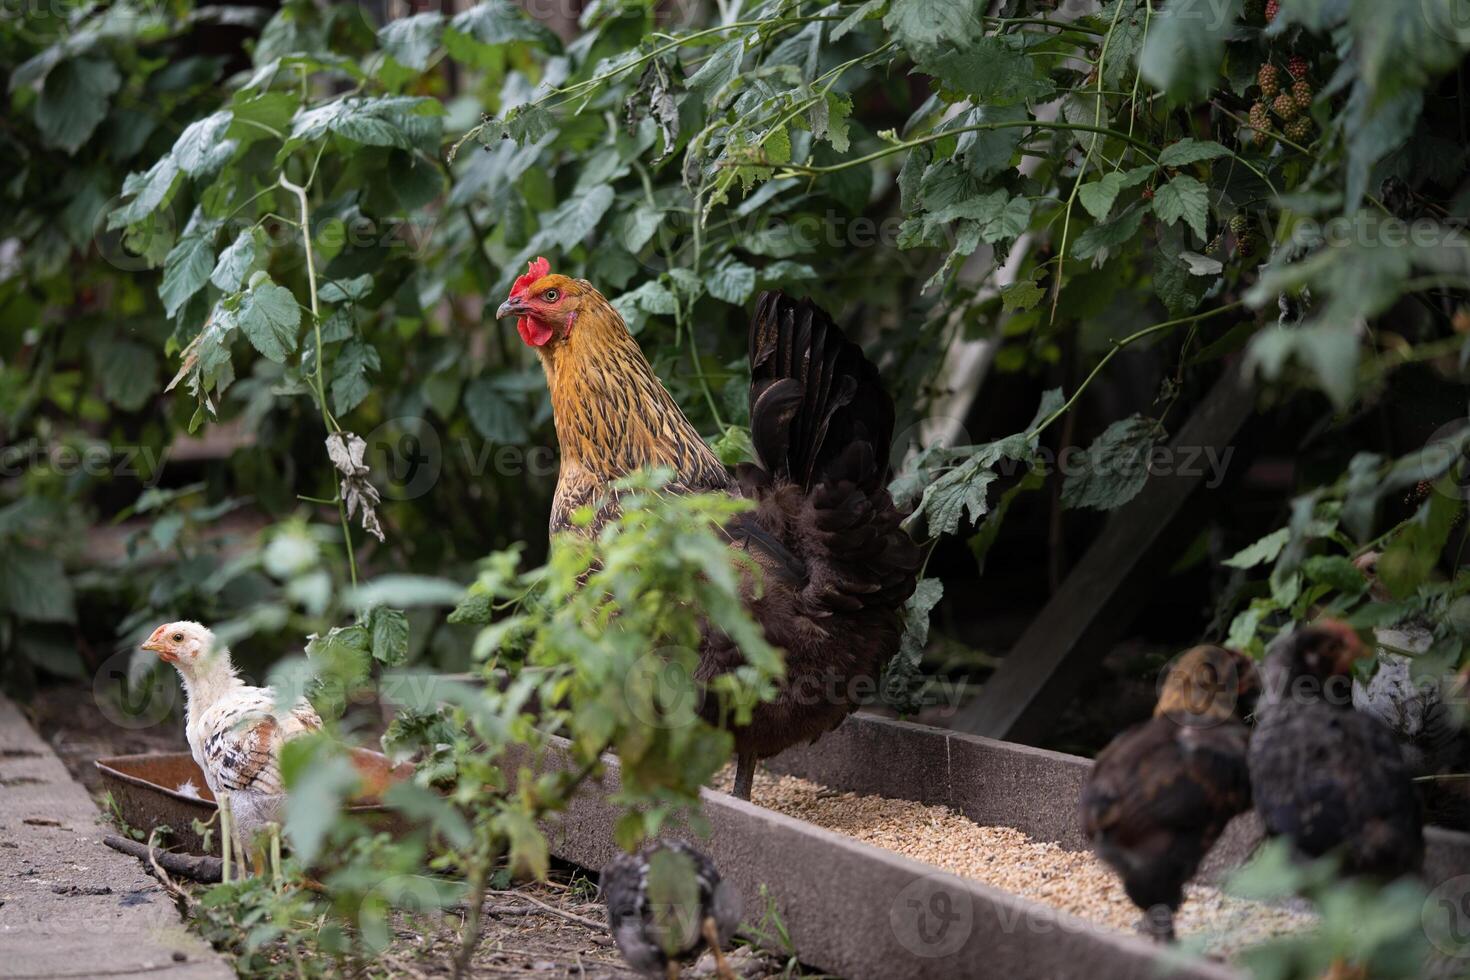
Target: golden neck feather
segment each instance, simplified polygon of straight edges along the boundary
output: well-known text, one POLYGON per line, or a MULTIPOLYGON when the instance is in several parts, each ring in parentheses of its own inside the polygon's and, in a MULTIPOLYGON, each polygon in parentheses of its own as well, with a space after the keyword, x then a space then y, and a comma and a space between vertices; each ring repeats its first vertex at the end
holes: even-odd
POLYGON ((599 293, 585 293, 573 325, 565 340, 539 349, 551 395, 558 439, 564 462, 574 463, 589 475, 611 480, 648 466, 669 466, 685 477, 687 470, 703 471, 712 466, 724 470, 659 380, 617 311, 599 293))

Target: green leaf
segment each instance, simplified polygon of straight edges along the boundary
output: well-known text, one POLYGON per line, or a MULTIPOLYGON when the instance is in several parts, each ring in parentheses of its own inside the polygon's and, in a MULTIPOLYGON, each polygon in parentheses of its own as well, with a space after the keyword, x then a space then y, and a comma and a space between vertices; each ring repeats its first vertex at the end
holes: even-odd
POLYGON ((584 190, 565 201, 554 211, 542 218, 542 230, 537 240, 564 250, 572 249, 594 230, 614 200, 614 191, 610 185, 602 184, 584 190))
POLYGON ((745 38, 737 37, 719 46, 686 81, 687 89, 707 98, 718 92, 738 77, 744 51, 745 38))
POLYGON ((739 261, 727 258, 713 272, 706 283, 709 293, 716 298, 737 306, 743 305, 749 298, 755 287, 755 270, 739 261))
POLYGON ((1034 280, 1024 279, 1003 286, 1000 291, 1002 301, 1003 311, 1007 312, 1022 311, 1031 309, 1044 297, 1044 291, 1034 280))
POLYGON ((196 211, 184 233, 165 258, 163 277, 159 289, 159 294, 164 304, 166 316, 173 317, 187 300, 209 281, 215 262, 213 241, 218 227, 218 223, 204 219, 202 213, 196 211))
POLYGON ((218 171, 231 157, 237 147, 236 142, 224 137, 233 122, 233 113, 229 110, 220 110, 190 124, 177 139, 172 150, 172 155, 182 173, 194 177, 210 175, 218 171))
POLYGON ((1182 251, 1183 231, 1169 230, 1164 233, 1154 253, 1153 288, 1172 317, 1181 317, 1194 312, 1215 280, 1214 276, 1194 275, 1193 267, 1182 251))
POLYGON ((1350 596, 1358 595, 1368 587, 1367 579, 1348 557, 1337 555, 1318 555, 1309 557, 1302 563, 1302 571, 1309 580, 1327 585, 1340 592, 1350 596))
POLYGON ((375 281, 369 272, 349 279, 332 279, 324 282, 319 291, 319 298, 326 302, 337 303, 349 301, 360 302, 371 292, 375 281))
POLYGON ((246 337, 259 352, 270 360, 283 364, 288 354, 297 349, 297 335, 302 314, 293 294, 287 289, 265 279, 245 293, 238 309, 238 325, 246 337))
POLYGON ((1149 459, 1153 445, 1165 436, 1162 425, 1156 420, 1136 415, 1112 423, 1084 453, 1074 457, 1072 471, 1064 474, 1062 504, 1070 508, 1090 507, 1101 510, 1114 510, 1131 500, 1140 492, 1147 480, 1149 459))
POLYGON ((230 293, 239 291, 247 278, 256 268, 258 258, 264 258, 265 250, 264 233, 257 228, 248 228, 241 231, 234 241, 221 252, 208 279, 223 292, 230 293))
POLYGON ((123 193, 133 198, 130 202, 113 211, 108 217, 107 228, 112 230, 134 224, 153 213, 170 197, 180 172, 171 153, 161 158, 146 172, 130 174, 123 183, 123 193))
POLYGON ((35 121, 44 145, 64 150, 69 155, 74 154, 87 140, 107 113, 110 99, 121 85, 121 76, 112 61, 96 56, 85 56, 63 61, 49 72, 34 107, 35 121))
POLYGON ((287 787, 285 834, 295 858, 308 866, 318 856, 350 792, 358 785, 359 779, 353 765, 343 756, 332 754, 325 748, 325 738, 309 737, 291 739, 282 747, 281 757, 282 771, 287 787))
POLYGON ((937 578, 925 578, 918 581, 914 591, 905 604, 903 612, 904 630, 899 648, 884 669, 879 688, 885 705, 903 714, 912 714, 922 706, 918 698, 922 683, 921 664, 929 633, 931 612, 943 596, 943 583, 937 578))
POLYGON ((1209 192, 1207 187, 1197 179, 1188 175, 1180 174, 1158 189, 1153 200, 1153 208, 1157 216, 1172 226, 1182 217, 1200 239, 1206 239, 1208 215, 1209 192))
POLYGON ((340 416, 350 412, 363 402, 371 390, 367 377, 368 371, 378 371, 381 366, 378 352, 372 345, 360 339, 353 338, 346 343, 333 361, 333 374, 331 384, 331 394, 334 413, 340 416))
POLYGON ((829 91, 825 98, 827 113, 825 130, 821 135, 825 136, 834 151, 840 154, 848 151, 850 146, 849 127, 848 120, 853 108, 852 100, 847 94, 829 91))
POLYGON ((1172 0, 1153 15, 1139 60, 1139 68, 1145 80, 1176 99, 1205 99, 1216 85, 1227 39, 1235 33, 1235 23, 1240 16, 1243 0, 1172 0))
POLYGON ((371 652, 374 659, 386 666, 399 666, 406 661, 409 650, 410 627, 406 614, 401 610, 380 606, 372 609, 369 615, 369 622, 372 638, 371 652))
POLYGON ((931 482, 925 487, 919 506, 905 522, 906 526, 913 526, 921 517, 926 520, 929 536, 955 533, 962 518, 967 514, 972 522, 976 522, 988 512, 988 488, 1000 475, 993 467, 1004 459, 1028 461, 1033 453, 1032 445, 1023 437, 1013 436, 1004 439, 974 447, 970 456, 962 463, 931 482))
POLYGON ((138 411, 158 389, 158 360, 151 347, 129 340, 114 340, 91 347, 95 371, 102 377, 103 395, 108 401, 124 411, 138 411))
POLYGON ((1320 323, 1306 326, 1272 326, 1255 335, 1247 350, 1244 367, 1248 374, 1258 371, 1268 380, 1275 380, 1281 376, 1286 362, 1296 360, 1309 368, 1321 388, 1339 409, 1346 407, 1351 401, 1356 389, 1357 366, 1360 354, 1359 341, 1349 324, 1320 323))
POLYGON ((474 380, 465 386, 463 397, 464 406, 472 424, 481 437, 490 442, 499 443, 522 443, 527 436, 520 412, 507 398, 494 378, 482 377, 474 380))
POLYGON ((1007 106, 1043 100, 1052 96, 1054 86, 1050 79, 1037 74, 1036 61, 999 37, 983 37, 961 49, 949 48, 928 55, 919 61, 920 69, 939 79, 946 89, 963 93, 979 103, 991 106, 1007 106))
POLYGON ((1192 138, 1185 138, 1165 147, 1159 155, 1159 162, 1161 166, 1179 167, 1222 156, 1227 156, 1231 153, 1225 146, 1213 141, 1203 141, 1192 138))
POLYGON ((629 253, 638 254, 653 236, 663 221, 662 212, 645 204, 639 206, 624 216, 621 225, 621 240, 624 247, 629 253))
POLYGON ((394 19, 383 25, 378 32, 378 39, 384 52, 401 65, 421 72, 427 69, 431 58, 438 45, 444 22, 444 16, 437 12, 424 12, 394 19))
POLYGON ((20 619, 35 622, 72 623, 76 619, 73 589, 59 557, 16 544, 0 545, 0 608, 20 619))
POLYGON ((1124 185, 1124 176, 1116 171, 1107 174, 1098 180, 1083 185, 1079 191, 1079 200, 1087 211, 1098 221, 1105 221, 1124 185))
POLYGON ((479 64, 478 53, 468 49, 464 42, 469 38, 483 46, 495 46, 515 42, 531 42, 554 48, 560 46, 555 34, 530 16, 511 0, 487 0, 462 11, 453 18, 444 37, 445 44, 454 58, 479 64))
POLYGON ((1247 569, 1269 562, 1274 562, 1288 542, 1291 530, 1287 527, 1283 527, 1269 534, 1243 549, 1222 563, 1228 567, 1247 569))
POLYGON ((1106 59, 1102 67, 1102 79, 1106 88, 1117 90, 1132 83, 1133 73, 1147 33, 1152 15, 1149 9, 1133 0, 1114 0, 1114 4, 1105 7, 1093 18, 1098 25, 1109 29, 1106 59), (1116 8, 1120 5, 1125 9, 1120 12, 1116 8))
POLYGON ((1095 259, 1095 265, 1104 261, 1111 250, 1131 240, 1141 229, 1144 209, 1133 207, 1114 217, 1111 221, 1094 225, 1083 232, 1077 239, 1072 249, 1073 256, 1079 259, 1095 259))
POLYGON ((893 0, 884 19, 884 25, 899 43, 916 55, 943 42, 964 46, 965 42, 981 34, 983 27, 978 15, 977 5, 971 0, 893 0))

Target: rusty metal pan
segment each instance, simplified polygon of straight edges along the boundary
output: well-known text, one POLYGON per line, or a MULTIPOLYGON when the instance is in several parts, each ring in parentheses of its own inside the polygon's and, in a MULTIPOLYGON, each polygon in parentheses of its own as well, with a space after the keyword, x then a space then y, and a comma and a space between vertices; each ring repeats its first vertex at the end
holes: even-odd
MULTIPOLYGON (((208 822, 217 812, 217 804, 199 769, 189 752, 117 756, 95 760, 103 785, 111 795, 123 820, 130 826, 147 831, 165 825, 170 831, 160 837, 165 846, 195 854, 218 853, 218 833, 214 835, 211 849, 205 850, 203 837, 193 830, 193 822, 208 822), (180 791, 191 784, 195 792, 180 791)), ((393 783, 409 778, 414 770, 408 763, 394 767, 383 754, 360 748, 353 750, 353 761, 370 792, 347 807, 349 812, 362 815, 389 832, 403 829, 397 814, 381 805, 377 797, 393 783)))

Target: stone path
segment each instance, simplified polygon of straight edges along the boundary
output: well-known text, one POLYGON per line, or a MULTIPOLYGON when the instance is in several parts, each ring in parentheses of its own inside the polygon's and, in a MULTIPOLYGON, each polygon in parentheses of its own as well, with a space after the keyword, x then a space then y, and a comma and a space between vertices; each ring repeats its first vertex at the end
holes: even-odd
POLYGON ((230 980, 235 973, 206 943, 186 931, 169 896, 138 862, 103 845, 104 820, 85 789, 73 780, 52 749, 40 738, 14 704, 0 694, 0 976, 10 979, 76 977, 147 977, 171 980, 230 980))

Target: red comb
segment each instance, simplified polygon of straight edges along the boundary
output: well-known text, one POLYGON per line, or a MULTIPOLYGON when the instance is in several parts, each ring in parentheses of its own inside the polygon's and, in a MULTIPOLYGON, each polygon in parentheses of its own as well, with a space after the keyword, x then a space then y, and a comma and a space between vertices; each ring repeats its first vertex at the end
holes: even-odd
POLYGON ((549 273, 549 261, 544 257, 539 257, 528 263, 528 271, 517 278, 514 282, 510 292, 510 297, 517 297, 527 291, 532 284, 549 273))

